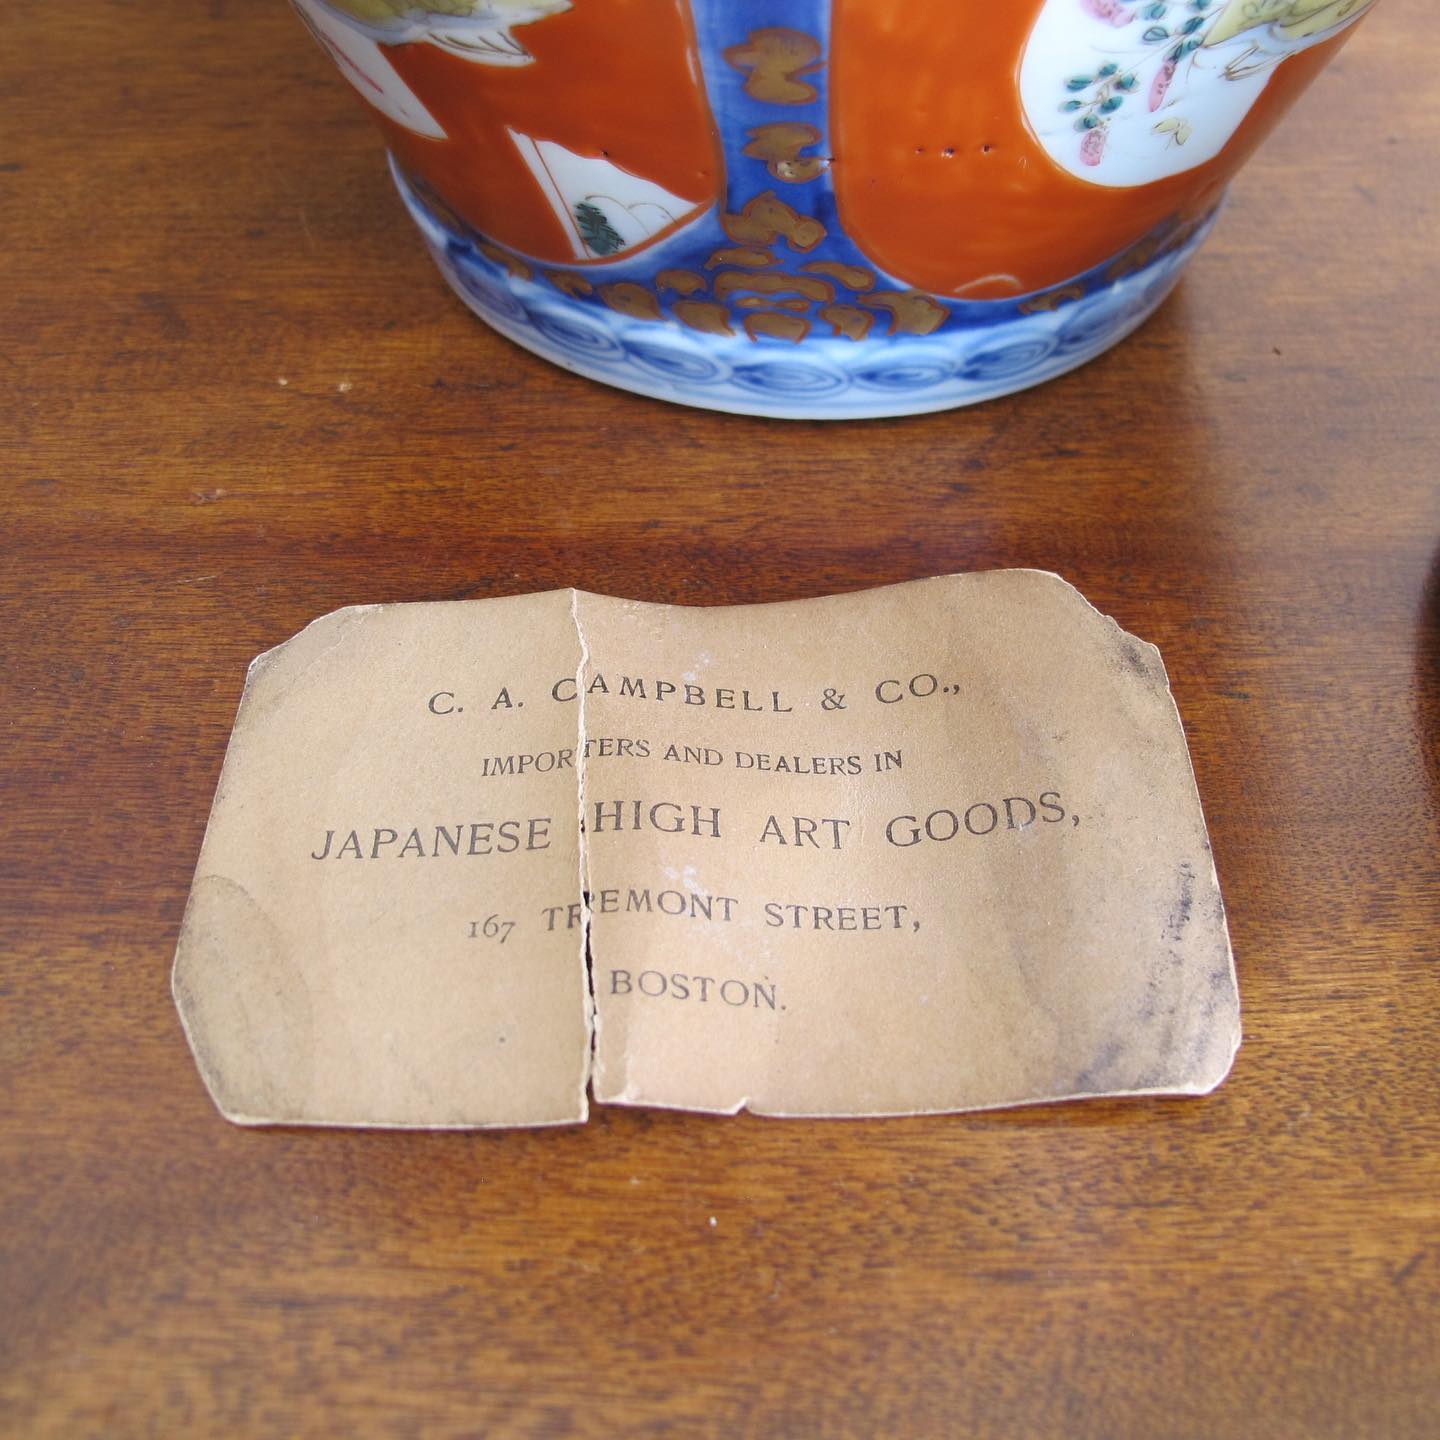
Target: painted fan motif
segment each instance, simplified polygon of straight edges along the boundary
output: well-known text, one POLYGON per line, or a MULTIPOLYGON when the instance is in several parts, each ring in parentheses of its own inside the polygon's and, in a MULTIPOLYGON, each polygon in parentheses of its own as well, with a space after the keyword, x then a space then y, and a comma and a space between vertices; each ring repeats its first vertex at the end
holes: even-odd
POLYGON ((606 258, 623 253, 706 208, 709 201, 687 200, 604 159, 582 156, 553 141, 535 139, 510 129, 510 136, 571 238, 575 259, 606 258))

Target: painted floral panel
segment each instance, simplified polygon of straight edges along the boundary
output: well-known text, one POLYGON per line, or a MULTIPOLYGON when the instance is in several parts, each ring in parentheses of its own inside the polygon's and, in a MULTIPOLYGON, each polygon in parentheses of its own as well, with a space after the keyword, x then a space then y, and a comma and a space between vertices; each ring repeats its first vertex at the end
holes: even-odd
POLYGON ((1028 40, 1019 76, 1025 116, 1051 158, 1074 176, 1103 186, 1134 187, 1181 174, 1215 158, 1231 139, 1283 61, 1334 36, 1356 21, 1375 0, 1047 0, 1028 40))

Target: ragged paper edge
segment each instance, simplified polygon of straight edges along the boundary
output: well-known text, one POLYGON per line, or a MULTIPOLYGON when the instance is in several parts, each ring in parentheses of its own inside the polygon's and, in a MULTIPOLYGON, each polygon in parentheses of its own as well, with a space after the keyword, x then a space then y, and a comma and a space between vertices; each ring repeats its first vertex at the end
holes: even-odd
MULTIPOLYGON (((629 1080, 622 1092, 593 1103, 730 1117, 745 1112, 772 1119, 874 1119, 978 1113, 1106 1099, 1199 1097, 1213 1093, 1230 1075, 1243 1038, 1242 1014, 1233 945, 1209 832, 1185 729, 1159 647, 1127 631, 1115 618, 1099 610, 1076 586, 1057 573, 1036 567, 1009 567, 999 570, 942 574, 815 598, 836 599, 1000 574, 1028 574, 1055 583, 1113 632, 1115 638, 1142 651, 1163 686, 1183 754, 1218 907, 1230 989, 1235 998, 1235 1016, 1223 1062, 1212 1076, 1190 1084, 1175 1083, 1134 1089, 1079 1090, 1057 1095, 973 1105, 850 1112, 827 1110, 822 1112, 754 1109, 749 1095, 724 1108, 674 1104, 631 1095, 629 1080)), ((577 781, 580 797, 579 843, 584 890, 585 959, 591 1010, 591 1044, 588 1073, 593 1085, 601 1023, 594 987, 595 957, 590 946, 589 854, 584 805, 586 764, 584 690, 578 679, 577 781)), ((674 606, 661 602, 622 600, 623 605, 644 609, 725 609, 731 614, 794 605, 805 600, 787 600, 719 607, 674 606)), ((614 599, 571 588, 571 611, 582 653, 582 673, 591 654, 580 611, 583 598, 614 599)))
MULTIPOLYGON (((1078 588, 1055 572, 1032 567, 1012 567, 1007 570, 937 575, 849 592, 826 599, 922 586, 985 574, 1032 574, 1056 583, 1114 631, 1119 640, 1141 648, 1158 672, 1184 752, 1184 760, 1210 863, 1210 880, 1217 898, 1231 992, 1235 997, 1235 1019, 1223 1065, 1204 1081, 1125 1090, 1084 1091, 983 1105, 858 1112, 754 1110, 749 1095, 726 1107, 674 1105, 621 1093, 601 1103, 716 1115, 735 1115, 745 1111, 774 1119, 855 1119, 978 1113, 1091 1100, 1157 1097, 1196 1097, 1213 1093, 1230 1074, 1243 1037, 1237 972, 1224 898, 1183 722, 1159 648, 1124 629, 1113 617, 1100 611, 1078 588)), ((591 656, 581 610, 583 599, 594 592, 566 588, 579 653, 576 672, 577 705, 576 784, 578 872, 581 906, 579 957, 585 976, 584 1002, 585 1051, 575 1115, 555 1120, 434 1123, 378 1120, 338 1122, 320 1119, 253 1116, 228 1109, 217 1093, 182 1000, 181 954, 190 927, 199 863, 188 895, 171 974, 171 991, 186 1039, 210 1098, 225 1119, 246 1127, 281 1126, 369 1129, 456 1131, 553 1127, 587 1123, 602 1020, 595 997, 588 831, 584 824, 587 780, 585 675, 591 656)), ((417 602, 345 606, 316 618, 290 638, 256 656, 249 665, 237 710, 237 721, 260 678, 307 637, 344 620, 344 630, 310 658, 271 704, 284 697, 323 656, 336 646, 365 618, 417 602)), ((224 794, 234 741, 232 734, 202 840, 201 857, 224 794)), ((803 603, 790 600, 724 607, 673 607, 657 602, 623 601, 644 608, 726 608, 730 613, 803 603)))
MULTIPOLYGON (((253 657, 248 665, 202 839, 182 918, 171 968, 170 990, 186 1041, 205 1090, 218 1111, 227 1120, 239 1126, 252 1127, 275 1125, 323 1125, 328 1122, 254 1116, 227 1106, 217 1088, 218 1079, 209 1061, 209 1047, 192 1025, 186 998, 186 977, 181 971, 188 940, 194 928, 197 893, 202 876, 201 868, 215 822, 226 796, 228 773, 235 761, 238 724, 253 691, 264 674, 281 659, 285 652, 303 643, 313 630, 318 635, 322 628, 331 628, 343 617, 359 618, 383 608, 375 603, 340 608, 316 617, 295 634, 253 657)), ((345 624, 341 633, 306 663, 278 698, 282 698, 322 656, 341 642, 352 626, 345 624)), ((397 1128, 378 1122, 368 1122, 359 1128, 397 1128)))
MULTIPOLYGON (((236 755, 236 726, 254 690, 266 673, 309 639, 318 641, 324 630, 338 627, 340 631, 313 655, 308 656, 286 686, 268 702, 272 707, 285 697, 323 657, 352 635, 357 625, 373 617, 416 604, 446 603, 422 601, 360 604, 338 608, 315 618, 293 635, 255 656, 249 663, 200 848, 177 939, 170 975, 171 994, 188 1047, 207 1094, 223 1118, 241 1127, 457 1132, 521 1129, 547 1129, 588 1123, 590 1108, 590 1080, 593 1067, 593 1001, 587 979, 585 1016, 586 1056, 579 1079, 575 1115, 556 1119, 481 1121, 340 1120, 254 1115, 227 1106, 217 1090, 217 1078, 208 1062, 208 1048, 192 1027, 183 997, 182 956, 192 929, 197 883, 202 878, 221 878, 225 876, 202 877, 200 869, 211 831, 227 792, 226 777, 236 755)), ((578 956, 588 972, 588 913, 578 956)), ((586 862, 582 831, 579 848, 582 879, 586 862)), ((573 619, 577 591, 568 589, 573 619)))

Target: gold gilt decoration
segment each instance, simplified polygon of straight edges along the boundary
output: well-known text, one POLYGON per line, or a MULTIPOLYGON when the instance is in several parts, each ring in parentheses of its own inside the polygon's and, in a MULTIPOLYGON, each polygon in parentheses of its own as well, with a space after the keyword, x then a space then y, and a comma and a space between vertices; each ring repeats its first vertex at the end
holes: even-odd
POLYGON ((717 300, 726 300, 739 293, 750 292, 768 295, 795 293, 815 302, 830 303, 836 299, 833 284, 818 277, 780 274, 749 274, 738 271, 723 271, 714 278, 713 292, 717 300))
POLYGON ((821 68, 822 48, 816 39, 797 31, 781 27, 772 27, 750 32, 745 44, 732 46, 723 51, 724 59, 735 68, 749 72, 744 88, 755 99, 776 104, 801 104, 813 102, 818 97, 818 90, 798 77, 821 68))
POLYGON ((694 272, 676 268, 669 268, 659 272, 655 282, 657 290, 670 289, 683 296, 690 296, 704 290, 706 285, 704 278, 694 272))
POLYGON ((677 318, 690 329, 720 336, 732 336, 734 332, 730 326, 728 310, 724 305, 711 301, 700 301, 686 299, 676 301, 672 308, 677 318))
POLYGON ((731 265, 754 269, 770 267, 778 263, 773 253, 769 250, 743 246, 721 247, 713 252, 705 263, 707 269, 714 269, 722 265, 731 265))
POLYGON ((1107 281, 1117 280, 1142 269, 1153 261, 1183 245, 1208 220, 1208 214, 1177 224, 1167 232, 1149 234, 1119 254, 1107 269, 1105 276, 1107 281))
POLYGON ((450 203, 422 175, 404 168, 401 173, 409 186, 420 198, 428 210, 433 214, 451 231, 460 235, 473 235, 473 228, 464 220, 450 203))
POLYGON ((813 126, 796 122, 776 122, 747 131, 749 140, 742 153, 765 162, 772 177, 788 183, 803 183, 817 178, 827 166, 829 160, 815 156, 803 156, 801 152, 820 143, 822 134, 813 126))
POLYGON ((1071 284, 1033 296, 1021 303, 1018 308, 1021 314, 1032 314, 1042 312, 1052 312, 1068 301, 1077 301, 1084 297, 1085 290, 1082 284, 1071 284))
MULTIPOLYGON (((931 335, 949 317, 948 307, 921 291, 877 290, 878 274, 862 265, 833 260, 807 260, 792 271, 783 270, 785 250, 803 256, 826 239, 826 228, 816 217, 800 213, 770 190, 750 198, 737 213, 722 213, 718 219, 729 243, 713 250, 703 264, 710 277, 691 269, 669 267, 656 273, 652 287, 629 280, 597 284, 577 272, 547 268, 540 273, 559 291, 574 298, 594 296, 618 314, 648 322, 675 321, 691 331, 730 339, 740 326, 749 339, 801 344, 812 332, 812 312, 838 338, 858 343, 873 334, 881 312, 889 318, 888 334, 931 335), (836 303, 840 288, 856 297, 855 303, 836 303), (660 296, 668 292, 674 296, 663 309, 660 296)), ((814 38, 778 26, 750 32, 745 43, 725 51, 726 62, 746 73, 745 90, 757 100, 780 105, 811 103, 819 92, 802 78, 823 66, 823 49, 814 38)), ((811 125, 784 120, 750 129, 745 154, 765 162, 771 175, 785 183, 803 183, 823 173, 829 158, 802 153, 821 144, 821 132, 811 125)), ((1111 278, 1139 267, 1186 239, 1199 221, 1148 239, 1114 261, 1111 278)), ((475 239, 479 252, 520 280, 533 278, 525 259, 483 238, 475 239)), ((1082 286, 1070 285, 1031 297, 1021 308, 1027 313, 1052 309, 1083 296, 1082 286)))
POLYGON ((876 317, 871 313, 850 305, 829 305, 820 309, 820 317, 832 326, 835 336, 855 341, 863 340, 868 334, 876 317))
POLYGON ((1143 269, 1159 252, 1160 240, 1152 235, 1144 238, 1120 253, 1106 270, 1106 280, 1112 282, 1143 269))
POLYGON ((765 336, 798 344, 806 337, 810 328, 809 321, 797 315, 768 312, 747 314, 744 321, 745 330, 752 340, 765 336))
POLYGON ((802 271, 827 276, 853 292, 867 292, 875 286, 877 277, 874 273, 859 266, 836 261, 810 261, 800 267, 802 271))
POLYGON ((505 267, 512 277, 525 280, 532 280, 532 270, 527 263, 514 254, 487 240, 476 240, 476 247, 482 254, 496 263, 505 267))
POLYGON ((573 297, 587 296, 593 293, 593 284, 583 276, 568 272, 554 271, 547 271, 542 272, 547 280, 564 293, 573 297))
POLYGON ((728 237, 739 245, 768 246, 783 236, 792 251, 810 251, 825 238, 825 227, 813 217, 801 215, 790 206, 777 198, 773 191, 766 191, 747 202, 739 214, 725 214, 721 216, 721 225, 728 237))
POLYGON ((928 335, 937 329, 948 316, 948 309, 932 296, 916 291, 877 292, 861 302, 868 307, 884 309, 891 316, 890 337, 901 333, 928 335))
POLYGON ((599 294, 607 306, 620 313, 642 320, 658 321, 663 318, 658 300, 654 294, 635 282, 617 282, 599 286, 599 294))

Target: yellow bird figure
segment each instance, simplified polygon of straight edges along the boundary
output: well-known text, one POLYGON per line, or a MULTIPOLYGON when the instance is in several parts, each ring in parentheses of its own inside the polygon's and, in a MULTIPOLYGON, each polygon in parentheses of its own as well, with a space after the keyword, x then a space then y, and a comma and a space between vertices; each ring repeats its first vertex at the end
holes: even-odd
POLYGON ((1357 19, 1375 0, 1228 0, 1214 25, 1207 31, 1204 46, 1214 47, 1255 28, 1268 27, 1278 39, 1292 42, 1310 39, 1341 27, 1357 19))

